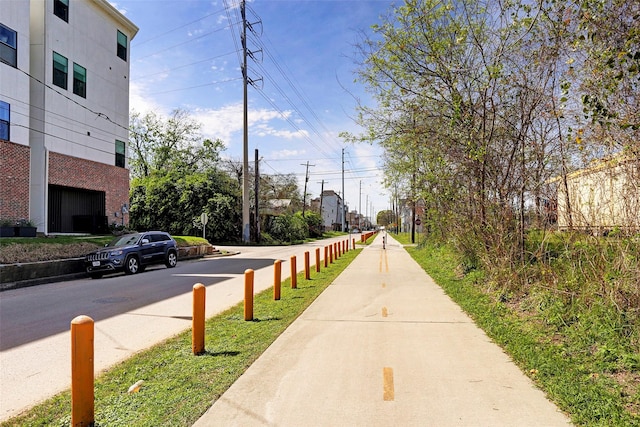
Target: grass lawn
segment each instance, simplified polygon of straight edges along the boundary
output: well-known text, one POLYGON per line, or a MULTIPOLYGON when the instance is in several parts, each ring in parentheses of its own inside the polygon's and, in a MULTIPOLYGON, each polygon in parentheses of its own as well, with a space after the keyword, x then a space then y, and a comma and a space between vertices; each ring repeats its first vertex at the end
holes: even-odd
MULTIPOLYGON (((297 276, 297 289, 291 289, 290 279, 283 281, 281 299, 274 302, 272 288, 254 296, 254 321, 244 321, 242 303, 206 321, 206 353, 195 357, 191 352, 191 330, 186 331, 155 346, 110 369, 98 377, 95 382, 95 426, 191 426, 266 349, 356 257, 360 250, 351 250, 343 255, 327 268, 318 273, 312 267, 311 280, 304 280, 304 271, 297 276), (127 394, 128 388, 139 380, 145 380, 138 393, 127 394)), ((20 416, 4 422, 1 426, 69 426, 71 418, 70 390, 60 394, 33 408, 20 416)))

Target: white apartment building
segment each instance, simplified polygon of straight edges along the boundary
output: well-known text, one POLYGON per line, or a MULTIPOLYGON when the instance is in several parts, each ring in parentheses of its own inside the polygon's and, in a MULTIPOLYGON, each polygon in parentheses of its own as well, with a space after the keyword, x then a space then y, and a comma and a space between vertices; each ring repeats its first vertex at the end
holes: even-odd
POLYGON ((339 194, 332 190, 324 190, 321 194, 320 198, 321 214, 323 227, 327 230, 341 230, 344 215, 346 208, 339 194))
POLYGON ((0 221, 26 219, 36 224, 39 232, 98 232, 128 205, 129 173, 126 154, 128 142, 130 43, 139 29, 106 0, 2 0, 0 11, 0 221))

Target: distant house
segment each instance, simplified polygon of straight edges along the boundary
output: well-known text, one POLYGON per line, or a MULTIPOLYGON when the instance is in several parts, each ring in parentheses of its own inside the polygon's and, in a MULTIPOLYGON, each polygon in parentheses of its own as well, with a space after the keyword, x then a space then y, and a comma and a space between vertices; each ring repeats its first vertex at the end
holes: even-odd
POLYGON ((30 219, 34 222, 39 232, 90 232, 105 228, 108 221, 122 223, 129 203, 129 175, 127 152, 129 117, 130 43, 138 31, 137 27, 106 0, 22 0, 18 1, 2 1, 0 7, 0 220, 30 219))
POLYGON ((285 213, 290 208, 292 200, 290 199, 268 199, 266 205, 266 206, 263 210, 263 214, 275 215, 279 215, 285 213))
POLYGON ((595 162, 588 168, 571 173, 567 176, 568 198, 570 209, 567 208, 567 192, 561 179, 556 179, 557 191, 557 221, 559 230, 565 230, 570 228, 597 233, 606 233, 616 228, 628 231, 640 231, 640 158, 634 157, 617 156, 611 159, 595 162))
POLYGON ((341 230, 343 219, 346 209, 340 196, 334 190, 324 190, 319 198, 313 199, 311 202, 311 209, 320 211, 323 226, 325 230, 341 230))
MULTIPOLYGON (((399 211, 401 231, 407 233, 411 232, 411 227, 413 215, 413 202, 408 199, 402 199, 399 204, 400 212, 399 211)), ((418 200, 415 205, 416 215, 415 214, 416 225, 415 232, 421 233, 423 229, 423 224, 425 208, 423 200, 418 200)))

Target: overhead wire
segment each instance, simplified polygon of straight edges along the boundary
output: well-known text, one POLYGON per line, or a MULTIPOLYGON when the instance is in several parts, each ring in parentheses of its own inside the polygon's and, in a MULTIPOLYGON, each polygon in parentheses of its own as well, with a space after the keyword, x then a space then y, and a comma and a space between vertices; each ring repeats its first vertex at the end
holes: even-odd
POLYGON ((216 14, 222 13, 225 9, 220 9, 222 10, 215 11, 207 14, 195 20, 191 21, 187 23, 171 29, 152 37, 147 39, 140 42, 136 41, 131 43, 136 45, 136 47, 146 43, 150 41, 156 40, 173 32, 186 27, 216 14))

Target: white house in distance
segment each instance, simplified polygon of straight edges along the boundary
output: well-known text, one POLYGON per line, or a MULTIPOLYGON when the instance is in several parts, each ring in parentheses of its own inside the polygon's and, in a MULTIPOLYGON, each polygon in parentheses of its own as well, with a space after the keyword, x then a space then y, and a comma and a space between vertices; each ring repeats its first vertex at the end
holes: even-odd
POLYGON ((332 190, 324 190, 319 198, 313 199, 311 202, 311 208, 320 212, 322 219, 322 224, 325 230, 341 230, 343 217, 347 208, 345 206, 339 194, 332 190))
POLYGON ((129 115, 129 99, 130 43, 139 29, 105 0, 3 0, 0 9, 0 221, 30 219, 42 233, 99 231, 129 204, 129 173, 126 154, 127 150, 129 115))

